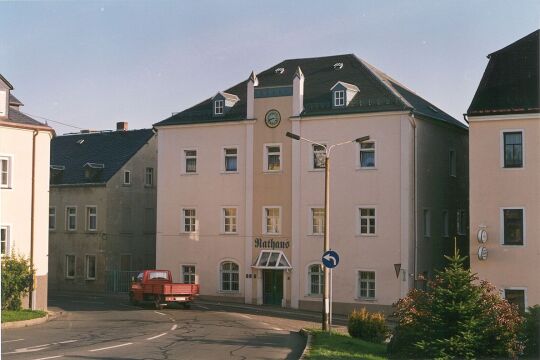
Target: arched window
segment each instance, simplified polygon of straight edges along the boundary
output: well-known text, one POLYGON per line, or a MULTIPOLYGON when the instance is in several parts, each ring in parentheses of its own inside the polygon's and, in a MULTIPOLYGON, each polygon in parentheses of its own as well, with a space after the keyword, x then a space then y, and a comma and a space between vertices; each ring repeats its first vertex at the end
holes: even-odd
POLYGON ((323 291, 324 287, 324 273, 321 264, 315 264, 309 266, 309 271, 308 275, 309 281, 309 295, 321 295, 323 291))
POLYGON ((221 263, 220 268, 220 274, 221 290, 224 291, 239 292, 239 266, 235 263, 230 261, 226 261, 221 263))

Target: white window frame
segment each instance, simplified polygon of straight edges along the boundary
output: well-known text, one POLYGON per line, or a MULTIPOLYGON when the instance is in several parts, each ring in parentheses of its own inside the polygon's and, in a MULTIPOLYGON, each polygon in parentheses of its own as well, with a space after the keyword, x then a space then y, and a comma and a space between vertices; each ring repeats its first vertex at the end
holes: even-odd
POLYGON ((145 170, 145 186, 148 187, 152 187, 154 184, 154 168, 152 167, 146 167, 145 170))
POLYGON ((506 207, 500 207, 499 215, 500 217, 500 240, 499 238, 500 245, 506 248, 518 248, 525 247, 527 243, 526 241, 527 237, 526 217, 526 207, 514 207, 508 206, 506 207), (523 218, 523 245, 512 245, 504 243, 504 210, 522 210, 523 218))
POLYGON ((13 156, 11 155, 7 155, 3 154, 1 155, 0 156, 0 160, 8 162, 7 163, 7 175, 6 177, 7 183, 2 183, 2 172, 1 161, 0 164, 0 188, 5 189, 12 189, 13 187, 12 181, 13 167, 13 156))
MULTIPOLYGON (((240 263, 233 259, 223 259, 219 261, 218 266, 218 276, 219 292, 224 293, 232 293, 232 294, 241 292, 241 286, 242 282, 240 277, 241 271, 240 263), (223 284, 223 275, 224 271, 223 270, 222 265, 229 262, 234 264, 237 265, 238 269, 238 290, 225 290, 223 284)), ((230 274, 234 274, 236 272, 230 271, 230 274)), ((230 282, 232 286, 233 281, 231 280, 230 282)))
POLYGON ((423 211, 423 236, 426 237, 431 237, 431 210, 427 208, 424 208, 423 211))
POLYGON ((1 230, 4 230, 5 234, 5 253, 3 254, 1 254, 1 256, 5 256, 10 254, 11 250, 10 248, 11 246, 11 226, 6 224, 2 224, 0 227, 1 230))
POLYGON ((57 217, 56 206, 51 206, 53 207, 49 207, 49 231, 55 231, 56 229, 57 217), (51 210, 53 210, 53 214, 51 214, 51 210), (51 216, 53 219, 52 223, 51 221, 51 216))
MULTIPOLYGON (((362 301, 377 301, 377 273, 375 270, 371 269, 356 269, 356 299, 362 301), (361 295, 361 273, 363 272, 367 272, 374 273, 374 281, 373 279, 374 287, 374 297, 366 296, 368 297, 362 296, 361 295)), ((368 296, 369 294, 369 286, 368 288, 368 296)))
POLYGON ((283 151, 282 144, 280 143, 267 143, 263 145, 264 147, 264 152, 263 150, 264 155, 263 160, 263 172, 268 173, 277 173, 282 172, 283 168, 283 151), (279 169, 275 170, 272 170, 268 168, 269 165, 268 158, 270 154, 274 155, 278 154, 280 163, 279 169), (279 153, 269 153, 269 150, 268 152, 269 147, 279 147, 279 153))
POLYGON ((181 264, 181 277, 182 283, 187 284, 196 284, 198 283, 197 274, 197 268, 196 264, 181 264), (186 273, 184 267, 193 267, 194 271, 193 273, 189 272, 186 273), (185 282, 185 277, 186 275, 191 277, 192 275, 193 279, 193 282, 185 282))
POLYGON ((64 275, 66 279, 74 279, 76 275, 76 258, 75 254, 65 254, 65 271, 64 275), (72 257, 73 259, 73 274, 71 277, 69 274, 69 268, 68 257, 72 257))
POLYGON ((313 262, 308 264, 306 269, 307 277, 306 286, 307 284, 306 295, 306 296, 313 297, 322 297, 324 288, 324 269, 323 265, 319 262, 313 262), (319 280, 323 280, 322 281, 319 286, 320 288, 320 292, 318 293, 313 293, 312 290, 312 282, 311 275, 315 273, 311 272, 311 267, 315 265, 319 265, 321 268, 321 272, 318 272, 319 278, 319 280))
POLYGON ((129 170, 124 170, 123 175, 123 185, 131 185, 132 181, 131 180, 131 171, 129 170), (127 182, 126 179, 126 175, 127 177, 127 182))
POLYGON ((503 286, 501 290, 502 290, 502 298, 505 299, 506 299, 506 290, 520 290, 524 291, 524 308, 527 312, 528 306, 528 300, 527 287, 509 287, 503 286))
POLYGON ((224 234, 238 234, 238 230, 239 226, 238 221, 238 215, 239 211, 237 206, 223 206, 221 209, 221 233, 224 234), (226 226, 226 220, 227 216, 225 212, 227 210, 232 210, 236 211, 234 216, 229 216, 229 218, 233 219, 234 217, 234 226, 235 230, 233 231, 227 231, 226 226))
POLYGON ((265 235, 280 235, 282 231, 282 207, 280 206, 263 206, 262 211, 262 233, 265 235), (268 232, 267 223, 267 210, 269 210, 270 209, 277 209, 278 211, 278 219, 277 223, 278 231, 276 232, 268 232))
POLYGON ((317 144, 311 144, 310 148, 311 152, 309 168, 312 171, 325 171, 324 160, 326 156, 326 150, 325 146, 326 146, 325 142, 323 142, 317 141, 317 144), (316 155, 317 153, 321 153, 323 158, 323 166, 321 167, 315 167, 315 163, 316 155), (315 150, 315 146, 323 146, 323 150, 315 150))
POLYGON ((442 211, 442 231, 441 233, 443 237, 449 237, 449 223, 450 225, 449 216, 449 211, 445 209, 445 210, 442 211))
POLYGON ((222 156, 221 172, 223 173, 230 174, 235 174, 239 172, 239 147, 236 145, 232 145, 230 146, 223 146, 221 150, 222 156), (229 157, 234 157, 231 155, 227 155, 227 150, 234 150, 232 149, 236 150, 236 170, 227 170, 226 163, 226 159, 229 157))
POLYGON ((518 129, 504 129, 500 130, 500 167, 506 171, 518 171, 524 169, 526 161, 525 156, 525 131, 522 127, 518 129), (505 153, 504 134, 512 132, 521 132, 522 142, 522 167, 505 167, 504 160, 505 153))
POLYGON ((214 100, 214 115, 223 115, 224 113, 225 104, 225 100, 223 99, 217 99, 219 100, 214 100))
POLYGON ((457 154, 455 150, 456 149, 450 149, 449 152, 449 176, 453 177, 457 177, 457 154))
POLYGON ((377 207, 373 205, 360 205, 356 207, 356 209, 357 229, 356 234, 357 232, 357 236, 366 237, 373 236, 377 236, 378 232, 378 230, 377 207), (361 213, 361 209, 374 209, 376 215, 372 216, 367 216, 368 222, 368 233, 362 233, 361 230, 361 220, 362 218, 361 213), (369 233, 369 219, 373 218, 375 222, 375 232, 373 233, 369 233))
POLYGON ((89 232, 93 232, 97 231, 98 227, 98 215, 97 206, 95 205, 88 205, 85 207, 86 221, 86 230, 89 232), (91 228, 90 226, 91 222, 91 217, 95 217, 95 228, 91 228), (93 214, 90 213, 90 209, 95 209, 95 213, 93 214))
POLYGON ((78 216, 77 206, 70 205, 66 205, 68 206, 65 206, 65 229, 66 231, 71 232, 77 231, 77 214, 78 216), (71 228, 70 227, 69 219, 71 215, 68 213, 68 209, 72 209, 71 208, 75 209, 74 215, 73 213, 72 216, 74 216, 74 226, 75 227, 71 228))
POLYGON ((308 234, 311 235, 315 235, 317 236, 324 235, 324 226, 325 220, 324 207, 320 206, 312 206, 314 207, 309 207, 308 220, 309 225, 309 229, 308 234), (320 210, 318 209, 322 210, 322 221, 321 232, 314 232, 315 221, 314 220, 314 210, 320 210))
POLYGON ((85 279, 88 280, 96 280, 97 276, 97 256, 94 254, 86 254, 85 257, 85 279), (92 257, 94 258, 94 277, 90 277, 89 270, 90 269, 89 266, 90 265, 89 258, 92 257))
POLYGON ((375 140, 371 140, 360 143, 357 143, 356 160, 356 169, 359 170, 376 170, 378 165, 377 152, 377 141, 375 140), (361 152, 370 152, 373 151, 374 157, 374 166, 362 166, 361 161, 361 152), (365 143, 373 144, 373 149, 362 149, 362 144, 365 143))
MULTIPOLYGON (((182 208, 181 209, 181 233, 190 234, 199 232, 198 231, 197 210, 197 208, 195 207, 184 207, 182 208), (194 219, 193 230, 186 231, 186 220, 187 218, 185 212, 187 210, 192 210, 196 213, 193 217, 191 216, 187 216, 191 219, 192 217, 194 219)), ((190 228, 191 230, 191 224, 189 224, 190 228)))
POLYGON ((182 148, 181 151, 181 155, 182 159, 181 164, 181 174, 186 175, 197 175, 198 173, 198 165, 199 152, 198 148, 194 147, 191 147, 187 148, 182 148), (187 171, 187 163, 188 159, 195 159, 195 171, 187 171), (195 151, 195 155, 187 155, 188 150, 189 151, 195 151))
POLYGON ((346 97, 345 90, 334 90, 333 93, 333 106, 336 107, 344 107, 345 105, 346 97))

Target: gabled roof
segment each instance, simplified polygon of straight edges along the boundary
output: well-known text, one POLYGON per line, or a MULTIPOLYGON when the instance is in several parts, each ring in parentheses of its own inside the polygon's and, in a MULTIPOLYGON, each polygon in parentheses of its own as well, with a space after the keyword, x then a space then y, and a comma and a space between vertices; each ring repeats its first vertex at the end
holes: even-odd
POLYGON ((340 85, 344 88, 348 90, 359 92, 359 88, 355 85, 340 81, 339 81, 331 87, 330 90, 333 90, 336 86, 340 85))
POLYGON ((219 92, 214 96, 213 100, 214 99, 219 96, 220 96, 225 99, 230 101, 234 101, 235 102, 239 100, 239 97, 236 95, 224 92, 219 92))
POLYGON ((10 92, 9 103, 9 105, 21 106, 25 105, 10 92))
POLYGON ((92 183, 101 184, 105 183, 150 140, 154 133, 151 129, 141 129, 141 130, 101 132, 58 136, 51 140, 51 166, 63 166, 62 175, 54 184, 81 184, 92 183), (91 182, 85 176, 85 166, 88 167, 101 169, 99 177, 91 182))
MULTIPOLYGON (((464 124, 444 112, 401 85, 394 87, 389 83, 389 77, 375 68, 358 58, 353 54, 347 54, 324 57, 292 59, 281 62, 257 74, 258 84, 257 89, 268 87, 292 87, 293 81, 299 67, 304 76, 304 109, 300 116, 304 117, 326 115, 335 115, 351 113, 364 113, 390 111, 420 111, 432 119, 466 128, 464 124), (332 97, 330 89, 339 81, 361 89, 352 100, 347 107, 336 108, 332 106, 332 97), (415 107, 405 99, 409 98, 415 102, 415 107), (438 111, 428 111, 430 105, 438 111), (284 72, 275 72, 280 68, 284 68, 284 72), (333 66, 338 63, 344 66, 333 66)), ((247 80, 224 91, 238 96, 240 100, 229 113, 222 117, 213 117, 211 99, 206 100, 194 106, 172 116, 154 125, 161 126, 246 120, 246 101, 247 91, 247 80)))
POLYGON ((8 86, 10 90, 13 90, 13 87, 5 77, 1 74, 0 75, 0 81, 4 82, 6 85, 7 86, 8 86))
POLYGON ((25 114, 20 111, 13 108, 8 109, 8 117, 7 122, 17 124, 23 125, 34 126, 42 128, 50 128, 52 132, 52 130, 49 126, 36 120, 25 114))
POLYGON ((469 116, 495 115, 529 113, 540 113, 539 74, 539 40, 540 29, 497 51, 488 55, 489 61, 479 85, 467 112, 469 116))

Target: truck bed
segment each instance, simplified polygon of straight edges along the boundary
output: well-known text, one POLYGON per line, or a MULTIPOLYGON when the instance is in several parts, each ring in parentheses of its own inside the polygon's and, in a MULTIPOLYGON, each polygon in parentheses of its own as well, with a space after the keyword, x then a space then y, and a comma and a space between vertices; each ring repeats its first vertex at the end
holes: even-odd
POLYGON ((195 295, 199 293, 199 285, 195 284, 187 284, 174 283, 170 284, 143 284, 143 292, 146 293, 158 294, 167 295, 177 295, 184 296, 195 295))

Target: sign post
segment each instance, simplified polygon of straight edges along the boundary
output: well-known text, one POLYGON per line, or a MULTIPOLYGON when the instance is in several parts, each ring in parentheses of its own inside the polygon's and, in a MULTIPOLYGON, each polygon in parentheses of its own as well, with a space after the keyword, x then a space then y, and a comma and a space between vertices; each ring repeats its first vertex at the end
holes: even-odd
POLYGON ((328 250, 323 254, 322 258, 322 262, 325 268, 329 269, 330 276, 329 279, 329 305, 327 315, 329 326, 328 332, 331 330, 332 322, 332 293, 333 295, 332 286, 332 277, 333 269, 338 265, 339 261, 339 257, 338 253, 332 250, 328 250))

